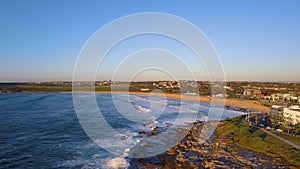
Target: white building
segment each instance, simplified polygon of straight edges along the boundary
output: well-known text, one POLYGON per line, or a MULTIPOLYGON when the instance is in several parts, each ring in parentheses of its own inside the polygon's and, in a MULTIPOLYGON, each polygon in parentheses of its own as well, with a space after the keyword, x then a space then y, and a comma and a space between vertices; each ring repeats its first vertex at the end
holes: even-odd
POLYGON ((275 101, 286 101, 284 100, 291 101, 295 101, 299 99, 296 97, 291 93, 286 93, 288 94, 272 94, 270 98, 270 100, 275 101))
POLYGON ((298 105, 296 106, 292 106, 288 108, 284 108, 283 111, 283 117, 285 120, 286 121, 291 124, 294 125, 298 123, 300 123, 300 109, 298 105))
POLYGON ((277 120, 281 122, 284 121, 292 125, 294 125, 298 123, 300 123, 300 110, 299 105, 294 106, 290 106, 289 108, 281 106, 275 105, 274 105, 271 107, 270 114, 272 118, 277 120))
POLYGON ((142 93, 143 92, 147 92, 151 90, 148 88, 141 88, 142 93))
POLYGON ((278 121, 282 122, 283 118, 283 112, 284 108, 283 106, 273 105, 270 110, 270 116, 274 119, 278 120, 278 121))

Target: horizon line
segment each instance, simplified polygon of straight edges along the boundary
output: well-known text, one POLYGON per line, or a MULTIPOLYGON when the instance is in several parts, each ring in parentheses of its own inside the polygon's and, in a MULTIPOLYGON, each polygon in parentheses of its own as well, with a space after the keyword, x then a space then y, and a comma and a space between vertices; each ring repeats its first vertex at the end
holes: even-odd
MULTIPOLYGON (((54 81, 0 81, 0 84, 7 83, 46 83, 63 82, 96 82, 103 81, 120 82, 152 82, 169 81, 175 81, 177 80, 146 80, 132 81, 116 80, 118 81, 106 80, 100 80, 90 81, 84 80, 80 81, 64 80, 56 80, 54 81)), ((217 80, 197 80, 185 79, 182 79, 176 81, 189 81, 204 82, 245 82, 262 83, 266 82, 277 83, 300 83, 300 80, 281 80, 275 81, 269 80, 271 81, 253 80, 227 80, 223 81, 217 80)))

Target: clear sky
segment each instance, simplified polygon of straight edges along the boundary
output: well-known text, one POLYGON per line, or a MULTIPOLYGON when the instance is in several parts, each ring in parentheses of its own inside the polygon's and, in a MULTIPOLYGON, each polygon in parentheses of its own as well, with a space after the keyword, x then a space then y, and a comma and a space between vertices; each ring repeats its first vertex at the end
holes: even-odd
MULTIPOLYGON (((131 14, 143 12, 160 12, 173 14, 188 20, 205 33, 215 47, 223 64, 227 80, 275 81, 300 81, 300 0, 245 0, 241 1, 233 0, 182 1, 174 0, 101 0, 90 1, 66 0, 0 0, 0 82, 23 81, 44 81, 71 80, 75 63, 80 50, 91 35, 104 25, 120 17, 131 14)), ((116 64, 112 58, 111 64, 116 64)), ((104 72, 102 77, 106 78, 104 72)))

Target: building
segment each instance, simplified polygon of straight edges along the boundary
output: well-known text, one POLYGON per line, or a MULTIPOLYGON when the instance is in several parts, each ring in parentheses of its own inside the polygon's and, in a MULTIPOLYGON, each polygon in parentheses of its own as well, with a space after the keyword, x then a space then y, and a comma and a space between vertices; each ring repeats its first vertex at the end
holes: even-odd
POLYGON ((144 92, 149 92, 151 90, 148 88, 141 88, 141 91, 144 92))
POLYGON ((289 124, 294 125, 298 123, 300 123, 300 110, 299 105, 294 106, 286 107, 275 105, 273 105, 270 110, 270 116, 271 116, 273 120, 275 120, 279 122, 283 122, 284 121, 288 123, 289 124))
POLYGON ((300 123, 300 110, 299 105, 295 106, 292 106, 288 108, 284 108, 283 113, 283 117, 285 120, 287 122, 292 125, 294 125, 300 123))
POLYGON ((271 118, 277 121, 282 122, 283 118, 283 112, 284 108, 283 106, 273 105, 270 110, 270 114, 271 118))
POLYGON ((287 93, 285 94, 272 94, 270 98, 271 101, 283 101, 281 102, 288 101, 296 101, 299 99, 292 94, 294 93, 287 93))
POLYGON ((245 89, 243 95, 246 97, 250 97, 254 98, 257 94, 258 95, 262 94, 261 91, 262 90, 252 89, 245 89))
POLYGON ((223 88, 228 90, 233 91, 233 89, 229 86, 224 86, 223 88))
POLYGON ((253 97, 258 100, 263 100, 265 97, 265 95, 263 94, 255 94, 253 97))

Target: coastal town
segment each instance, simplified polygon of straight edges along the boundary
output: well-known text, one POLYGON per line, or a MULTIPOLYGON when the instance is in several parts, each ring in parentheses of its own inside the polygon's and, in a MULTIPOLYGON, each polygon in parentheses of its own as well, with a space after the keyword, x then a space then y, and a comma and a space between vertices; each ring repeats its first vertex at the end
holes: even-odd
POLYGON ((197 0, 187 1, 115 1, 43 1, 1 0, 0 5, 1 30, 0 71, 0 169, 189 169, 300 169, 300 80, 299 76, 300 48, 300 0, 244 1, 201 1, 197 0))
MULTIPOLYGON (((0 83, 0 90, 1 95, 14 94, 20 95, 35 93, 39 94, 60 93, 71 93, 74 86, 80 91, 90 91, 86 89, 92 89, 96 92, 111 93, 123 93, 129 92, 129 94, 165 96, 172 99, 205 102, 209 103, 212 99, 219 100, 225 100, 225 109, 241 112, 244 115, 219 121, 216 129, 209 139, 202 143, 198 142, 199 137, 208 132, 211 125, 215 125, 216 121, 196 121, 183 140, 177 143, 175 147, 170 148, 164 153, 153 157, 129 160, 130 166, 138 168, 200 168, 216 168, 214 167, 223 168, 245 167, 250 166, 256 168, 263 166, 269 168, 298 168, 300 165, 300 141, 300 83, 294 82, 228 82, 224 83, 216 82, 183 80, 177 81, 122 82, 118 81, 104 80, 105 81, 86 82, 71 82, 67 81, 23 83, 0 83)), ((139 131, 140 137, 155 137, 166 129, 157 126, 151 131, 139 131)), ((185 131, 185 129, 177 128, 177 135, 185 131)))
POLYGON ((223 82, 195 81, 190 80, 172 81, 153 81, 129 82, 105 80, 104 81, 86 82, 75 82, 67 81, 45 82, 11 83, 0 83, 0 93, 8 93, 37 92, 49 92, 72 91, 72 85, 83 86, 83 87, 93 85, 95 86, 95 91, 121 91, 144 92, 150 92, 155 89, 159 89, 165 93, 183 93, 191 95, 197 95, 210 97, 231 98, 246 100, 254 100, 263 105, 270 107, 275 104, 283 106, 288 106, 300 103, 300 83, 296 82, 241 82, 237 81, 223 82), (214 93, 211 91, 219 91, 221 92, 214 93))
POLYGON ((0 93, 26 93, 35 92, 39 93, 46 92, 72 92, 72 85, 81 86, 83 91, 86 86, 94 85, 95 92, 124 92, 126 91, 140 93, 148 93, 156 90, 160 90, 165 93, 175 95, 180 93, 186 95, 186 97, 193 96, 201 96, 204 101, 208 102, 210 98, 215 98, 226 99, 229 104, 225 106, 229 106, 236 107, 245 112, 261 111, 268 114, 270 121, 268 128, 282 132, 289 133, 293 133, 298 136, 300 135, 300 110, 299 106, 300 102, 300 83, 294 82, 228 82, 224 83, 203 81, 193 81, 189 80, 173 81, 158 81, 136 82, 123 82, 119 81, 103 80, 104 81, 86 82, 77 82, 63 81, 51 82, 29 83, 0 83, 0 93), (249 102, 252 105, 246 106, 249 102), (219 91, 214 93, 211 91, 219 91), (264 109, 259 109, 260 106, 264 109))

